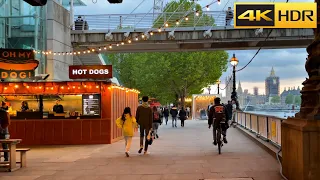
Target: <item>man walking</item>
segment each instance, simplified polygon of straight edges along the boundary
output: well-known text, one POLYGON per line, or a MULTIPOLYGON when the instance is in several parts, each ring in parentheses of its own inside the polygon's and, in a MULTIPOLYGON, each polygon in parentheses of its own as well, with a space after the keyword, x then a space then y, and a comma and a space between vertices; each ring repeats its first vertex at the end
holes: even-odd
MULTIPOLYGON (((8 127, 10 124, 10 117, 8 113, 6 111, 7 108, 4 108, 4 103, 2 103, 2 107, 0 109, 0 139, 6 139, 6 136, 9 135, 8 127)), ((9 160, 8 156, 8 152, 4 152, 4 161, 8 161, 9 160)), ((8 145, 6 144, 2 144, 2 149, 8 149, 8 145)))
POLYGON ((148 150, 148 146, 147 137, 149 132, 152 127, 153 119, 152 113, 153 113, 148 103, 148 96, 144 96, 142 99, 142 105, 141 105, 137 108, 136 115, 136 120, 140 127, 140 148, 138 152, 139 153, 141 153, 143 149, 143 142, 145 138, 144 154, 147 154, 148 150))
POLYGON ((226 106, 227 111, 229 119, 228 118, 229 127, 232 123, 232 119, 233 115, 232 116, 233 112, 233 107, 231 101, 229 100, 227 105, 226 106))
POLYGON ((167 126, 169 114, 169 110, 166 106, 163 111, 163 115, 165 119, 166 124, 167 126))
POLYGON ((231 26, 231 22, 233 18, 233 13, 230 6, 229 8, 228 6, 228 10, 226 12, 226 25, 224 26, 231 26))
POLYGON ((170 113, 172 117, 172 127, 177 127, 177 121, 178 109, 174 106, 173 106, 170 111, 170 113))

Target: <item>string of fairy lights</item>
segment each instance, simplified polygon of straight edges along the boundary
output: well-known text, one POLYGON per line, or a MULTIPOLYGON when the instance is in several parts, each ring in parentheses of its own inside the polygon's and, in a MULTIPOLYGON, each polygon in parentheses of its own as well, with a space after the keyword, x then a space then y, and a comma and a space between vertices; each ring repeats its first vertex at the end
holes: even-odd
MULTIPOLYGON (((147 39, 147 35, 151 36, 150 37, 155 35, 156 33, 160 33, 167 28, 171 26, 169 23, 170 18, 168 18, 164 24, 157 29, 156 28, 152 28, 148 29, 146 33, 141 33, 141 35, 129 38, 125 40, 100 47, 87 49, 88 50, 83 50, 64 52, 54 52, 49 50, 45 51, 39 50, 33 50, 34 53, 37 54, 47 55, 62 56, 87 55, 85 54, 97 53, 105 51, 111 50, 115 47, 123 46, 125 45, 132 44, 134 41, 145 40, 147 39)), ((210 10, 210 6, 216 3, 220 5, 221 4, 221 0, 215 0, 200 9, 189 10, 185 15, 179 19, 176 20, 174 25, 173 25, 175 28, 180 25, 183 21, 188 21, 190 16, 190 15, 194 14, 195 16, 199 17, 201 12, 200 10, 205 9, 208 11, 210 10)))
MULTIPOLYGON (((76 86, 77 85, 56 85, 52 86, 38 85, 31 85, 24 83, 23 84, 23 85, 16 83, 9 83, 8 85, 3 87, 4 94, 7 90, 8 92, 11 90, 25 88, 29 90, 36 91, 48 91, 59 90, 63 91, 66 90, 66 91, 70 90, 74 90, 79 89, 77 90, 86 89, 91 90, 98 89, 103 86, 95 85, 88 85, 84 84, 76 86)), ((135 93, 140 94, 140 91, 133 89, 127 88, 120 86, 113 85, 108 87, 108 90, 118 89, 127 92, 125 93, 131 92, 135 93)))

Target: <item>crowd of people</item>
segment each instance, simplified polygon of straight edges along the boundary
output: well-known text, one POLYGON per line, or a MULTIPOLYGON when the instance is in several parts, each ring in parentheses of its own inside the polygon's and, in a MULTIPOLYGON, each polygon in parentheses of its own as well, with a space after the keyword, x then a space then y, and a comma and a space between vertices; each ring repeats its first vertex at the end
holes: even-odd
POLYGON ((132 116, 130 107, 126 107, 123 112, 122 116, 116 120, 116 125, 123 130, 123 134, 125 142, 125 154, 128 158, 130 156, 129 153, 131 145, 133 134, 134 136, 134 129, 139 127, 140 135, 140 148, 138 151, 139 155, 143 150, 145 154, 149 154, 148 150, 148 146, 151 145, 154 139, 159 138, 158 130, 160 125, 162 125, 164 119, 167 126, 169 119, 170 114, 172 118, 172 127, 177 129, 177 119, 180 119, 182 128, 185 124, 184 121, 187 120, 190 115, 190 107, 184 108, 183 107, 179 108, 173 106, 169 109, 167 106, 162 108, 163 107, 158 107, 154 106, 151 108, 148 102, 149 99, 147 95, 142 98, 142 104, 137 108, 136 113, 136 117, 132 116))

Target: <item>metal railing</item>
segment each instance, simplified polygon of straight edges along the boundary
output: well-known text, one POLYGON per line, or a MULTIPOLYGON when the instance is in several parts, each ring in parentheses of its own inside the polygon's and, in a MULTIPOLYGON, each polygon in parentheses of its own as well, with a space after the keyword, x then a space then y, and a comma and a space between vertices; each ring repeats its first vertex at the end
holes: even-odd
POLYGON ((281 122, 286 119, 284 119, 272 116, 261 115, 249 113, 241 112, 237 112, 236 115, 235 120, 237 124, 244 128, 249 130, 253 133, 254 133, 259 137, 268 141, 270 141, 275 145, 280 147, 281 145, 281 122))
MULTIPOLYGON (((188 21, 185 16, 186 12, 168 12, 155 14, 151 13, 124 14, 111 14, 89 15, 78 15, 74 16, 74 21, 73 30, 101 30, 132 29, 143 29, 164 27, 165 29, 165 24, 168 23, 168 28, 172 28, 177 27, 177 29, 184 27, 189 27, 204 26, 208 27, 208 29, 212 26, 220 26, 224 27, 226 24, 226 15, 225 11, 203 11, 197 16, 193 13, 187 16, 188 21), (177 20, 179 21, 179 25, 177 25, 177 20)), ((233 25, 233 22, 230 23, 233 25)))

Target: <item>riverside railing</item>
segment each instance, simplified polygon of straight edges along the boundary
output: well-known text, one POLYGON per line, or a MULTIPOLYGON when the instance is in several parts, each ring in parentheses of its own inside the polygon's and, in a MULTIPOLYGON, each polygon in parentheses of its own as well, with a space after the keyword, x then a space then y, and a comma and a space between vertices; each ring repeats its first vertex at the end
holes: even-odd
MULTIPOLYGON (((168 23, 168 28, 175 28, 178 30, 184 27, 190 27, 203 26, 208 27, 208 29, 212 26, 224 27, 226 22, 225 20, 226 16, 226 11, 203 11, 197 16, 194 14, 190 14, 186 16, 186 12, 179 12, 149 13, 125 14, 110 14, 88 15, 74 15, 74 21, 73 30, 105 30, 128 29, 140 29, 157 28, 161 27, 166 28, 165 24, 168 23), (177 26, 177 20, 179 24, 177 26)), ((233 25, 232 21, 230 25, 233 25)))
POLYGON ((238 125, 239 125, 244 128, 249 130, 253 133, 254 133, 259 137, 267 141, 271 141, 274 145, 281 147, 281 122, 286 119, 283 119, 278 117, 272 116, 260 115, 251 113, 241 112, 237 112, 235 119, 238 125))

